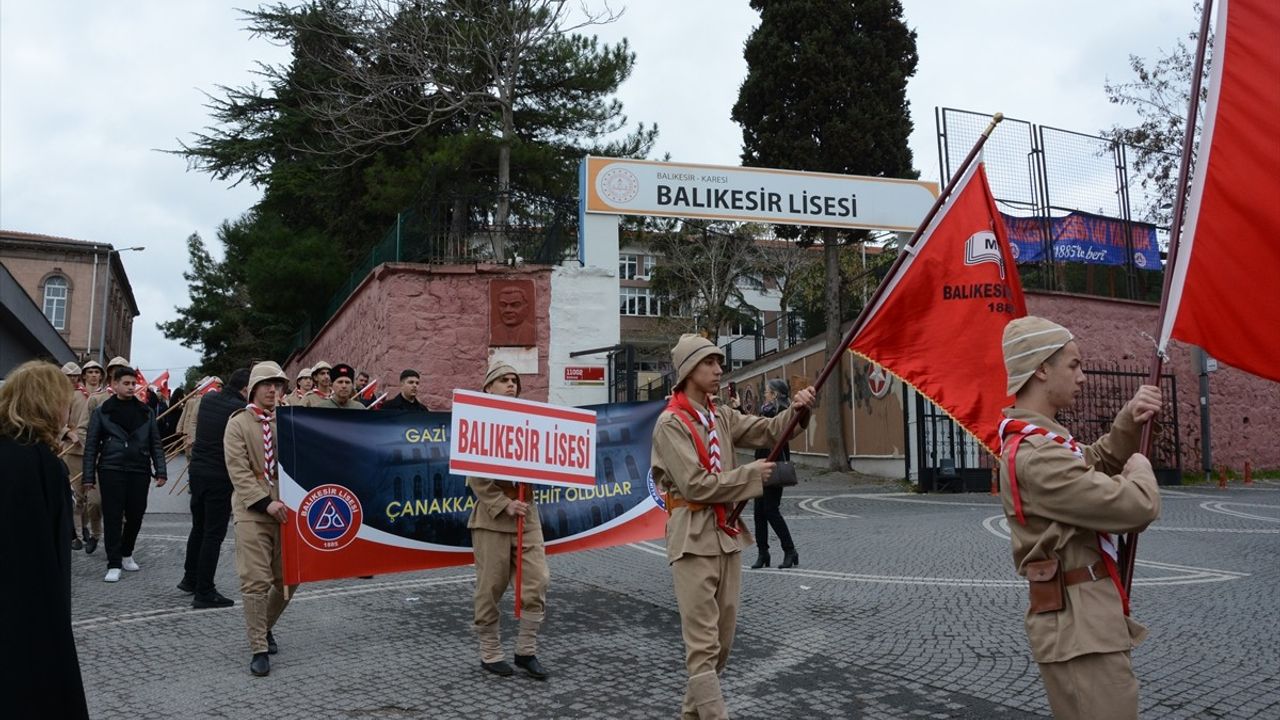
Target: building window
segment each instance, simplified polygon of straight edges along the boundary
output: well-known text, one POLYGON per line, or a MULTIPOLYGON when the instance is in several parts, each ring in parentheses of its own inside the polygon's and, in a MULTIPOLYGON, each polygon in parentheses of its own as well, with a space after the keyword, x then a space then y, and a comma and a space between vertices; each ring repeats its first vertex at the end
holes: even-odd
POLYGON ((620 279, 632 280, 636 278, 639 259, 638 255, 623 254, 619 256, 619 275, 620 279))
POLYGON ((755 319, 744 315, 728 326, 727 335, 735 335, 740 336, 755 335, 757 332, 757 324, 755 319))
POLYGON ((643 257, 643 261, 642 265, 643 269, 643 278, 647 279, 651 278, 657 263, 657 256, 648 255, 643 257))
POLYGON ((661 305, 659 300, 654 296, 649 288, 621 287, 620 292, 620 314, 634 316, 657 316, 661 314, 661 305))
POLYGON ((68 289, 67 279, 59 276, 52 276, 47 279, 44 286, 43 311, 46 317, 56 330, 65 330, 68 289))

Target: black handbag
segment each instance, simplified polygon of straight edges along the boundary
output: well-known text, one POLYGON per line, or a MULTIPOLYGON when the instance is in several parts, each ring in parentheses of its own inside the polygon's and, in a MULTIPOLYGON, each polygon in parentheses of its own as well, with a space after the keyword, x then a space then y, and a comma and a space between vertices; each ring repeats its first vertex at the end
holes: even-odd
POLYGON ((770 487, 791 487, 798 484, 798 479, 795 467, 791 462, 780 462, 775 463, 772 476, 763 484, 770 487))

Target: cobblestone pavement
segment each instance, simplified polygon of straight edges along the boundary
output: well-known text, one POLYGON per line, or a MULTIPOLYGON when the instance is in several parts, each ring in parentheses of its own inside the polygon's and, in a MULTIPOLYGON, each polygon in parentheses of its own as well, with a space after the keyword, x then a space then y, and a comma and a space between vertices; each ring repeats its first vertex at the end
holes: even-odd
MULTIPOLYGON (((268 678, 251 677, 241 608, 195 611, 174 585, 179 579, 188 518, 177 514, 148 515, 135 556, 144 569, 104 585, 105 557, 76 554, 73 573, 74 624, 89 703, 94 718, 663 718, 676 716, 684 682, 682 644, 672 588, 660 541, 550 558, 553 581, 539 657, 555 675, 547 682, 493 677, 481 671, 469 627, 473 571, 461 568, 311 584, 302 588, 276 628, 281 647, 268 678)), ((745 571, 737 640, 723 681, 731 712, 736 718, 1022 718, 1047 716, 1046 701, 1022 631, 1025 586, 1014 576, 998 500, 985 495, 907 495, 891 485, 854 485, 841 476, 819 476, 787 491, 783 506, 803 561, 798 569, 745 571)), ((1153 631, 1134 655, 1145 718, 1280 718, 1280 562, 1280 486, 1263 484, 1253 489, 1187 488, 1165 491, 1163 517, 1141 540, 1133 613, 1153 631)), ((238 600, 230 538, 217 576, 220 590, 238 600)), ((515 634, 507 597, 506 644, 515 634)))

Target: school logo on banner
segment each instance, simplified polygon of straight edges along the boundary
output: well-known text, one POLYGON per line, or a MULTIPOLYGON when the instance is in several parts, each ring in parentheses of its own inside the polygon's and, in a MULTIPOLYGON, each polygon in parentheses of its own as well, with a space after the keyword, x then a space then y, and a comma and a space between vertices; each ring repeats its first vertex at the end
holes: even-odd
POLYGON ((306 495, 299 507, 300 534, 305 542, 314 549, 325 551, 337 551, 353 542, 361 525, 361 504, 353 493, 342 485, 326 484, 315 488, 306 495))
POLYGON ((979 231, 968 238, 965 244, 965 253, 964 264, 970 266, 986 262, 995 264, 999 269, 999 276, 1001 280, 1005 280, 1005 271, 1004 260, 996 235, 989 231, 979 231))

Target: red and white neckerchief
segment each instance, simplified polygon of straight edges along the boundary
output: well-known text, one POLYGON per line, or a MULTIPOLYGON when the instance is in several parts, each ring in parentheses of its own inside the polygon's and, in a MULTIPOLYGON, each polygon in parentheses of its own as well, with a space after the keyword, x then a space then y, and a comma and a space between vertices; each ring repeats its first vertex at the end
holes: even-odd
POLYGON ((83 384, 78 383, 75 387, 77 391, 78 391, 86 398, 90 397, 90 393, 83 384))
MULTIPOLYGON (((710 397, 707 398, 708 408, 706 414, 694 407, 684 392, 675 392, 666 408, 685 424, 690 433, 701 464, 708 473, 717 474, 722 471, 722 466, 719 443, 715 425, 714 406, 710 397), (705 447, 690 418, 696 420, 708 429, 708 443, 705 447)), ((730 503, 715 503, 712 507, 716 516, 717 527, 731 537, 737 536, 743 529, 736 524, 730 525, 727 521, 730 503)))
POLYGON ((273 480, 276 462, 271 424, 274 419, 274 413, 269 412, 250 402, 246 407, 262 426, 264 449, 264 473, 266 482, 271 486, 275 484, 273 480))
MULTIPOLYGON (((1025 525, 1026 521, 1022 511, 1022 504, 1015 472, 1016 451, 1022 440, 1032 435, 1041 435, 1067 448, 1077 457, 1083 460, 1084 453, 1078 442, 1070 435, 1064 436, 1026 421, 1006 417, 999 425, 999 435, 1008 470, 1008 477, 1015 516, 1019 524, 1025 525)), ((1095 531, 1099 551, 1110 576, 1122 600, 1125 616, 1129 615, 1130 610, 1129 599, 1120 580, 1118 566, 1118 549, 1110 533, 1095 531)))

